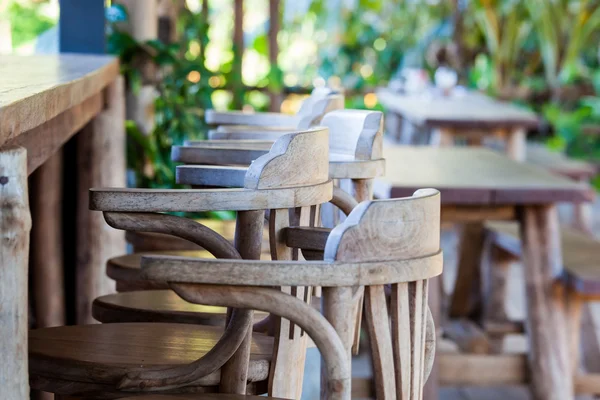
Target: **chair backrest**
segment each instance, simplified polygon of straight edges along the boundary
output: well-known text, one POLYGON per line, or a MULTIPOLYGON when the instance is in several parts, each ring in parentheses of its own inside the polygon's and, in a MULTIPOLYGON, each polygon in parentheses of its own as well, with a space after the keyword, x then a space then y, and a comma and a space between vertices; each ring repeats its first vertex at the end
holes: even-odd
POLYGON ((326 114, 321 121, 321 125, 329 128, 330 144, 330 153, 350 156, 358 160, 372 160, 382 158, 383 124, 383 113, 378 111, 356 110, 338 110, 332 111, 326 114))
MULTIPOLYGON (((427 278, 413 282, 391 283, 391 302, 388 313, 386 294, 383 285, 365 286, 365 315, 371 346, 377 399, 402 399, 421 400, 423 394, 422 389, 433 361, 435 335, 431 331, 432 321, 427 302, 427 278), (391 313, 391 332, 388 327, 391 313)), ((355 208, 344 222, 332 230, 325 247, 324 259, 334 262, 346 261, 359 262, 387 261, 418 258, 432 255, 440 252, 440 194, 436 189, 418 190, 411 198, 362 202, 355 208)))
POLYGON ((302 104, 297 114, 299 121, 297 127, 299 129, 305 129, 319 124, 325 114, 332 111, 343 109, 345 99, 343 95, 328 88, 316 88, 306 100, 302 104))
POLYGON ((286 134, 277 139, 268 153, 254 160, 246 172, 244 187, 251 189, 267 189, 277 187, 300 186, 322 183, 328 181, 329 159, 329 134, 327 128, 317 127, 293 133, 286 134))

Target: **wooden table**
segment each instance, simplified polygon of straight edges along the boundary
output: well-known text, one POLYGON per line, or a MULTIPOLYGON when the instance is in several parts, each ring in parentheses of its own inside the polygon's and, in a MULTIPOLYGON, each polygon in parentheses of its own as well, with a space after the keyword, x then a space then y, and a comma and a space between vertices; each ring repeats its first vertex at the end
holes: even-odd
POLYGON ((525 136, 527 128, 534 128, 538 126, 539 122, 535 114, 511 104, 498 101, 479 93, 467 91, 460 95, 448 96, 435 95, 430 92, 417 95, 404 95, 383 87, 377 91, 378 100, 384 107, 389 114, 398 115, 415 126, 433 129, 434 133, 432 140, 433 144, 444 146, 452 145, 459 136, 466 137, 468 142, 475 145, 480 144, 485 136, 494 136, 505 141, 507 154, 512 158, 521 161, 525 159, 525 136))
MULTIPOLYGON (((593 190, 587 185, 556 176, 538 167, 514 161, 490 150, 477 148, 388 147, 383 150, 387 165, 386 178, 378 179, 374 188, 376 196, 382 198, 407 196, 420 188, 432 187, 440 190, 442 197, 442 220, 458 222, 480 222, 488 220, 514 220, 520 222, 524 258, 525 288, 527 299, 528 333, 530 337, 529 361, 533 393, 536 400, 573 400, 573 384, 568 351, 565 312, 562 301, 553 293, 553 283, 561 271, 560 235, 555 204, 559 202, 584 202, 593 199, 593 190)), ((459 270, 450 311, 460 317, 469 315, 475 305, 471 294, 479 289, 478 271, 481 253, 476 250, 482 248, 481 243, 466 241, 472 251, 460 254, 459 270)), ((455 370, 468 367, 454 359, 449 366, 455 370)), ((501 364, 492 363, 487 365, 499 369, 496 375, 500 376, 501 364)), ((476 231, 474 235, 465 234, 463 238, 480 237, 476 231)), ((474 383, 483 376, 474 376, 474 383)), ((468 226, 479 228, 477 224, 468 226)), ((439 363, 445 364, 443 357, 439 363)))
POLYGON ((30 264, 35 283, 36 305, 43 316, 37 325, 46 326, 64 322, 62 274, 61 206, 62 200, 62 158, 59 151, 69 138, 81 131, 77 141, 77 182, 64 182, 68 192, 77 191, 77 239, 71 246, 77 253, 77 322, 90 322, 90 306, 93 298, 110 290, 104 275, 104 264, 107 257, 125 251, 123 233, 106 227, 100 213, 91 213, 88 209, 88 188, 95 186, 125 186, 123 82, 119 75, 119 66, 116 58, 105 56, 52 55, 25 57, 0 55, 0 236, 0 377, 3 398, 19 400, 29 399, 27 339, 28 321, 28 268, 30 264), (28 193, 28 178, 31 174, 32 185, 31 212, 28 193), (31 237, 32 258, 29 264, 30 231, 31 237))

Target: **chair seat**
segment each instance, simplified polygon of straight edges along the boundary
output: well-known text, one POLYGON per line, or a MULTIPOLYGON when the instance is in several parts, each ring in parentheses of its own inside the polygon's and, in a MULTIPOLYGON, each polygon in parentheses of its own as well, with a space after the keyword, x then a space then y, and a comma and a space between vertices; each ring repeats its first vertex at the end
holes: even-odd
MULTIPOLYGON (((208 306, 189 303, 170 290, 146 290, 140 291, 126 292, 108 295, 97 298, 92 305, 92 313, 95 319, 103 323, 126 322, 165 322, 220 326, 224 326, 227 309, 223 307, 208 306)), ((255 311, 255 323, 263 319, 269 314, 259 311, 255 311)))
POLYGON ((173 395, 161 395, 155 394, 140 396, 123 398, 120 400, 258 400, 265 399, 282 400, 284 399, 264 396, 256 396, 233 394, 209 393, 203 394, 195 394, 173 395))
MULTIPOLYGON (((156 368, 167 368, 190 363, 203 356, 214 346, 222 335, 224 328, 183 324, 146 323, 122 323, 58 327, 32 330, 29 334, 29 367, 33 388, 62 394, 69 389, 65 382, 87 383, 97 388, 99 383, 113 389, 126 373, 156 368), (42 381, 43 387, 35 384, 42 381)), ((265 381, 268 377, 268 372, 273 350, 273 338, 265 335, 254 333, 251 346, 251 358, 248 378, 250 382, 265 381)), ((200 386, 213 386, 219 383, 219 370, 198 381, 200 386)))
POLYGON ((170 286, 165 282, 157 282, 141 279, 141 258, 143 255, 160 254, 186 257, 205 258, 215 258, 210 252, 203 250, 186 250, 182 251, 179 250, 175 251, 145 252, 125 255, 112 258, 107 261, 107 275, 111 278, 117 281, 117 291, 143 290, 158 289, 166 289, 170 286))

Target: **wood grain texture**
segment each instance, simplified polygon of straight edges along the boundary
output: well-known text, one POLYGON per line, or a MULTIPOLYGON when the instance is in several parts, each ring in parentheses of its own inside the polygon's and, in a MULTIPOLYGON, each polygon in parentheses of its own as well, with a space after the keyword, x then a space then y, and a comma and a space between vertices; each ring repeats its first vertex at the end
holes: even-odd
POLYGON ((32 194, 31 204, 33 224, 31 234, 32 249, 30 261, 30 266, 33 283, 33 291, 32 295, 35 305, 36 327, 47 327, 65 325, 66 309, 64 286, 64 273, 62 245, 62 173, 62 152, 56 153, 31 176, 32 194))
POLYGON ((396 93, 388 89, 377 89, 378 100, 386 109, 399 114, 404 118, 417 125, 425 125, 429 127, 455 128, 459 131, 467 129, 476 129, 483 133, 487 130, 491 133, 490 129, 515 127, 534 128, 538 126, 539 122, 535 114, 511 104, 497 101, 483 95, 471 92, 462 97, 452 96, 448 97, 442 96, 408 96, 396 93))
POLYGON ((564 328, 567 323, 563 291, 554 284, 562 269, 562 259, 560 243, 560 235, 557 211, 554 206, 529 206, 521 210, 520 226, 522 239, 525 283, 527 300, 526 305, 527 314, 526 325, 530 347, 529 362, 532 380, 532 392, 534 400, 560 400, 573 399, 573 379, 569 355, 568 331, 564 328))
POLYGON ((91 304, 94 298, 114 291, 114 283, 105 276, 104 265, 108 259, 125 251, 125 242, 123 232, 107 229, 100 213, 93 213, 88 209, 89 201, 88 188, 98 186, 125 186, 125 109, 123 93, 124 87, 123 78, 119 77, 107 87, 106 98, 107 105, 103 112, 90 122, 79 136, 77 145, 78 151, 77 237, 78 236, 76 277, 77 293, 77 318, 78 323, 93 322, 91 315, 91 304))
POLYGON ((0 147, 10 140, 48 121, 98 93, 116 79, 119 72, 118 62, 115 57, 90 55, 63 55, 39 55, 26 57, 18 56, 1 56, 0 61, 0 85, 3 89, 0 93, 0 147))
MULTIPOLYGON (((227 308, 200 305, 187 302, 179 297, 171 290, 140 290, 103 296, 94 300, 92 311, 94 318, 102 323, 125 322, 161 322, 188 323, 200 325, 225 326, 227 308)), ((266 317, 265 313, 255 312, 254 322, 258 322, 266 317)))
POLYGON ((356 261, 369 259, 374 260, 387 260, 406 259, 434 253, 439 250, 440 208, 440 195, 437 190, 426 189, 415 192, 413 197, 404 198, 399 202, 362 202, 343 223, 332 230, 325 249, 325 260, 335 260, 339 261, 350 260, 356 261), (381 254, 381 246, 386 248, 385 254, 381 254))
MULTIPOLYGON (((223 333, 223 328, 185 324, 139 323, 122 323, 116 324, 87 325, 39 329, 30 332, 30 373, 34 376, 39 376, 54 380, 69 380, 78 382, 99 383, 117 385, 126 374, 148 371, 159 368, 163 369, 186 365, 195 361, 210 351, 215 345, 223 333)), ((251 373, 248 378, 252 381, 263 380, 267 377, 273 343, 272 338, 255 333, 252 343, 251 373)), ((197 382, 197 386, 213 386, 219 383, 219 373, 213 373, 197 382)))
POLYGON ((24 148, 17 147, 3 149, 0 154, 0 266, 0 328, 0 383, 3 388, 3 396, 13 399, 26 399, 29 395, 27 348, 28 336, 28 276, 29 234, 31 227, 27 181, 27 154, 24 148))
POLYGON ((375 285, 396 282, 406 282, 439 275, 442 270, 442 254, 439 252, 413 259, 372 261, 373 262, 347 261, 334 263, 313 261, 299 264, 295 262, 279 262, 275 264, 267 261, 257 261, 243 260, 234 262, 227 260, 203 260, 188 258, 161 256, 142 256, 143 277, 151 280, 204 283, 209 284, 231 284, 238 282, 253 286, 354 286, 375 285))
POLYGON ((301 187, 293 187, 274 190, 224 189, 124 189, 118 188, 90 189, 90 209, 101 211, 128 212, 163 212, 176 211, 193 212, 227 210, 253 210, 277 208, 290 208, 327 202, 332 198, 332 183, 328 181, 319 184, 301 187))
POLYGON ((238 308, 246 308, 265 311, 289 320, 307 332, 319 349, 324 359, 324 364, 327 371, 327 380, 323 388, 327 394, 326 398, 332 400, 349 400, 351 374, 345 348, 335 330, 321 314, 304 301, 289 295, 277 289, 244 287, 230 287, 223 291, 221 286, 186 284, 177 284, 173 287, 179 295, 190 302, 212 305, 220 304, 238 308))
POLYGON ((375 194, 381 198, 400 197, 409 195, 419 188, 426 187, 435 188, 441 192, 443 205, 499 205, 522 204, 545 204, 557 202, 584 202, 593 200, 594 194, 588 185, 575 182, 552 174, 542 168, 517 162, 490 150, 476 148, 438 148, 387 146, 384 150, 387 166, 386 177, 376 179, 375 194))
POLYGON ((105 97, 103 92, 101 91, 88 98, 81 103, 74 106, 42 124, 11 139, 4 145, 8 146, 15 145, 25 147, 28 152, 28 173, 31 174, 62 147, 67 140, 82 129, 86 124, 102 111, 105 97))

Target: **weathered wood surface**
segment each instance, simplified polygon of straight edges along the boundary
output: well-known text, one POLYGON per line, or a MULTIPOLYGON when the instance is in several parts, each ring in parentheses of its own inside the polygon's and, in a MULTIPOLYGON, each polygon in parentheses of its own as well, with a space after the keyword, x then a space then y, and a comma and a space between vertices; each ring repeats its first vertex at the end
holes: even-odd
POLYGON ((29 396, 27 344, 28 340, 28 275, 29 235, 31 227, 27 180, 27 157, 25 149, 18 147, 0 150, 0 296, 0 382, 4 398, 24 400, 29 396))
POLYGON ((65 324, 66 310, 64 287, 63 249, 62 230, 62 192, 63 188, 62 169, 62 152, 57 152, 31 176, 31 204, 33 224, 31 234, 31 250, 30 266, 33 283, 33 291, 32 296, 35 306, 36 327, 60 326, 65 324))
POLYGON ((431 127, 469 129, 476 129, 493 133, 488 129, 517 127, 534 128, 538 126, 539 122, 535 114, 529 111, 507 103, 497 101, 483 95, 471 92, 463 96, 447 96, 426 95, 408 96, 396 93, 388 89, 380 89, 376 91, 379 101, 387 110, 400 114, 404 118, 417 125, 425 125, 431 127))
POLYGON ((387 164, 386 177, 375 179, 375 195, 381 198, 400 197, 408 195, 422 187, 436 188, 442 193, 442 205, 496 205, 519 204, 545 204, 559 202, 582 202, 594 200, 594 193, 590 186, 557 176, 539 167, 514 161, 491 150, 475 148, 442 148, 386 146, 383 153, 387 164))
POLYGON ((551 151, 548 147, 541 144, 527 143, 526 161, 552 171, 557 174, 569 177, 575 180, 588 180, 598 173, 598 166, 589 162, 573 159, 566 156, 562 152, 551 151))
POLYGON ((70 55, 38 55, 29 57, 15 56, 0 56, 0 63, 0 118, 0 146, 24 133, 45 123, 100 92, 117 78, 119 71, 117 58, 105 56, 70 55))
POLYGON ((105 275, 105 264, 108 259, 125 252, 125 241, 123 232, 107 228, 102 215, 89 210, 89 188, 107 186, 125 186, 125 109, 123 93, 124 83, 123 78, 118 78, 107 89, 107 107, 83 130, 78 139, 78 181, 77 234, 78 238, 77 255, 77 305, 76 318, 79 323, 93 322, 91 315, 91 305, 94 298, 115 291, 115 283, 105 275))

